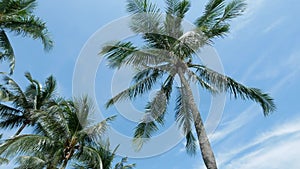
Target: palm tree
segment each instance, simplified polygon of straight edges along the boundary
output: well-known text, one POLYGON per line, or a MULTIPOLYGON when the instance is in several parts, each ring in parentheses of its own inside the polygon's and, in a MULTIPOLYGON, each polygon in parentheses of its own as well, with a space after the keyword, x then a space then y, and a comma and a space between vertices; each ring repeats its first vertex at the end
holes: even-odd
POLYGON ((107 109, 115 103, 127 99, 133 99, 143 94, 148 92, 161 80, 162 84, 160 89, 152 100, 147 103, 145 110, 145 118, 135 127, 134 142, 139 150, 144 142, 148 140, 154 132, 158 130, 158 125, 164 125, 164 116, 166 112, 174 86, 174 81, 175 77, 179 77, 181 84, 177 89, 178 93, 175 109, 175 118, 186 137, 186 149, 189 154, 195 154, 197 149, 196 140, 198 141, 203 159, 205 164, 208 169, 217 169, 217 164, 202 121, 199 110, 196 105, 190 85, 191 83, 195 83, 213 93, 226 92, 232 94, 235 98, 248 99, 260 104, 263 110, 265 116, 276 109, 271 97, 260 90, 255 88, 249 88, 227 76, 219 73, 195 61, 195 52, 207 45, 211 45, 214 39, 218 37, 224 37, 229 31, 230 26, 228 21, 242 14, 245 8, 245 4, 243 0, 233 0, 226 4, 224 0, 209 0, 205 7, 203 15, 197 18, 195 22, 196 28, 186 33, 183 32, 181 24, 184 17, 190 6, 189 0, 166 0, 167 9, 164 17, 161 11, 155 4, 151 3, 147 0, 128 0, 127 11, 133 14, 131 28, 134 32, 139 34, 145 43, 136 45, 132 42, 127 42, 121 41, 106 45, 101 52, 108 60, 108 65, 112 68, 118 68, 126 66, 130 66, 138 70, 133 78, 133 84, 127 89, 121 92, 109 100, 106 104, 107 109), (197 134, 197 140, 192 131, 193 127, 197 134))
POLYGON ((93 107, 86 97, 73 101, 67 101, 61 100, 55 105, 48 109, 48 112, 42 111, 36 114, 37 123, 39 124, 35 134, 18 135, 5 141, 0 147, 0 154, 6 158, 14 157, 16 155, 23 155, 18 158, 19 168, 25 168, 30 166, 34 168, 43 168, 52 169, 54 168, 65 169, 70 161, 75 162, 80 160, 85 157, 90 157, 84 159, 95 166, 92 167, 98 166, 102 166, 102 160, 97 151, 89 146, 100 141, 102 135, 106 130, 109 122, 113 120, 114 116, 106 119, 94 125, 91 126, 87 118, 89 113, 93 113, 93 107))
POLYGON ((33 79, 30 73, 26 72, 25 75, 26 78, 30 83, 23 92, 21 88, 13 79, 7 76, 4 76, 2 85, 0 83, 0 115, 1 119, 0 123, 0 127, 5 129, 19 127, 15 135, 19 135, 26 126, 34 126, 36 123, 36 119, 33 118, 34 114, 40 111, 45 110, 52 105, 55 101, 55 95, 56 81, 53 76, 49 76, 46 80, 44 85, 40 84, 37 80, 33 79))
POLYGON ((10 74, 12 74, 15 66, 15 55, 11 44, 7 35, 7 32, 12 32, 16 35, 26 37, 30 37, 33 39, 39 39, 41 40, 46 51, 52 48, 53 44, 52 40, 49 37, 47 28, 44 22, 39 18, 34 15, 33 12, 36 6, 36 0, 1 0, 0 3, 0 61, 7 60, 10 62, 10 74))
MULTIPOLYGON (((127 163, 127 159, 126 157, 122 158, 120 162, 116 163, 114 167, 113 166, 113 161, 115 158, 116 154, 115 154, 118 148, 118 145, 112 152, 110 149, 110 145, 109 141, 107 141, 103 143, 99 143, 90 145, 90 148, 94 149, 99 155, 101 157, 102 161, 102 169, 133 169, 135 166, 135 164, 126 164, 128 165, 124 164, 127 163)), ((91 169, 97 169, 101 168, 100 163, 94 162, 90 163, 92 162, 88 159, 93 158, 87 155, 87 156, 82 155, 82 156, 79 157, 79 163, 75 164, 74 167, 80 169, 90 168, 91 169), (96 163, 96 167, 95 165, 96 163)))

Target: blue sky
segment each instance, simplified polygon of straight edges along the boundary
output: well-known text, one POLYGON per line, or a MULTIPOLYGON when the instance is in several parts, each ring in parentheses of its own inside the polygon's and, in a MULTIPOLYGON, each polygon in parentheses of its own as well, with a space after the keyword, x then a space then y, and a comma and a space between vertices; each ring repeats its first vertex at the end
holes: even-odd
MULTIPOLYGON (((219 167, 223 169, 233 169, 237 168, 250 169, 279 169, 283 168, 298 169, 300 165, 298 158, 300 154, 300 105, 298 101, 300 80, 300 40, 297 34, 300 29, 300 25, 295 18, 300 14, 298 9, 300 2, 293 0, 280 1, 262 0, 248 0, 248 7, 245 14, 232 22, 232 30, 228 37, 216 40, 214 46, 221 58, 226 74, 247 85, 260 88, 272 95, 277 105, 277 111, 265 119, 259 106, 249 101, 233 100, 227 98, 222 120, 217 129, 210 137, 219 167)), ((52 73, 57 79, 59 84, 58 91, 66 97, 72 97, 72 77, 77 58, 83 46, 90 36, 100 28, 114 20, 127 15, 125 11, 125 1, 102 1, 98 0, 80 1, 65 0, 65 1, 51 0, 53 1, 40 1, 36 13, 46 22, 55 42, 55 48, 48 53, 44 53, 40 42, 18 37, 10 36, 16 55, 16 67, 14 77, 20 84, 25 84, 24 72, 29 70, 35 78, 42 80, 52 73)), ((204 169, 203 163, 199 154, 194 157, 187 156, 184 150, 184 143, 182 142, 171 150, 158 156, 141 159, 129 159, 137 164, 137 169, 155 169, 159 168, 178 169, 184 168, 195 169, 204 169)), ((192 7, 186 19, 192 22, 201 14, 204 2, 192 1, 192 7)), ((211 97, 202 97, 201 101, 205 102, 211 97)), ((203 105, 202 111, 207 111, 207 105, 203 105)), ((117 114, 110 108, 109 113, 117 114)))

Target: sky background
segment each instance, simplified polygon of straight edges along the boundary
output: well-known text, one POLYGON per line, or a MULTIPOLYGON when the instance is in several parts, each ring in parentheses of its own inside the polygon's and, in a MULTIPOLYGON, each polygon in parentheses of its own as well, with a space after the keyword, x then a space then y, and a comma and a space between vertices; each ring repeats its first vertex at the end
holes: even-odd
MULTIPOLYGON (((277 106, 277 111, 265 119, 259 106, 249 101, 233 100, 228 97, 221 122, 216 131, 210 138, 219 168, 224 169, 267 169, 298 169, 300 165, 299 159, 300 153, 300 105, 297 98, 300 93, 299 87, 300 83, 300 40, 299 35, 300 25, 296 19, 300 14, 300 2, 295 0, 247 0, 248 8, 244 15, 233 21, 231 32, 226 38, 216 40, 214 46, 221 58, 226 75, 230 76, 248 86, 256 87, 271 94, 277 106)), ((39 2, 36 14, 46 21, 50 32, 55 42, 55 47, 49 53, 45 53, 40 42, 25 38, 10 36, 16 55, 16 67, 13 78, 21 84, 27 84, 23 74, 27 71, 31 72, 32 76, 41 81, 51 74, 55 76, 58 82, 58 92, 67 98, 72 96, 72 77, 77 58, 83 46, 90 36, 100 28, 114 20, 127 15, 125 10, 126 2, 122 1, 79 0, 75 1, 67 0, 62 1, 53 0, 39 2)), ((176 169, 186 168, 191 169, 204 169, 202 158, 198 155, 191 157, 186 155, 184 148, 184 141, 167 152, 155 157, 140 159, 128 159, 132 163, 137 163, 137 169, 155 169, 159 168, 176 169)), ((202 13, 205 1, 200 1, 191 0, 192 5, 186 19, 192 22, 202 13)), ((203 97, 203 103, 208 102, 209 97, 203 97)), ((203 110, 200 103, 200 109, 205 112, 207 105, 203 105, 203 110)), ((107 112, 117 114, 111 109, 107 112)), ((1 63, 1 69, 6 65, 1 63)))

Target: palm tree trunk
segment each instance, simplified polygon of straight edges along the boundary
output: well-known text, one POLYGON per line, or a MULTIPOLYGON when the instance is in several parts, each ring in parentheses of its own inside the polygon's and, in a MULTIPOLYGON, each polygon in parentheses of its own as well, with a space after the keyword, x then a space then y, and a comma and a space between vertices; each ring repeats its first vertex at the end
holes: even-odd
POLYGON ((201 118, 200 113, 195 103, 193 96, 192 91, 189 84, 188 83, 181 68, 179 68, 178 72, 180 79, 181 82, 186 93, 188 97, 183 99, 187 99, 190 106, 190 108, 193 114, 194 123, 194 127, 195 127, 197 133, 198 139, 199 144, 203 160, 207 168, 208 169, 217 169, 217 166, 215 158, 209 141, 201 118))
POLYGON ((24 123, 22 125, 17 131, 14 135, 13 137, 18 136, 26 126, 28 124, 24 123))

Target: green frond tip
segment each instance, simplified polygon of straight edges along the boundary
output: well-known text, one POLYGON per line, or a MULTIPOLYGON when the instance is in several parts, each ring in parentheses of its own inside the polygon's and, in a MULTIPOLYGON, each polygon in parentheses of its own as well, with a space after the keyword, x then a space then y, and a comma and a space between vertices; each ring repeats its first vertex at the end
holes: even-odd
POLYGON ((186 146, 185 146, 187 154, 190 155, 196 155, 197 149, 198 148, 196 142, 197 144, 196 139, 193 134, 192 131, 189 131, 186 135, 186 146))
POLYGON ((142 150, 141 149, 144 143, 148 141, 151 138, 152 134, 158 130, 158 128, 154 121, 151 119, 146 119, 142 121, 144 122, 139 123, 137 127, 135 129, 134 137, 133 141, 133 145, 136 151, 142 150))
POLYGON ((261 106, 263 110, 265 116, 268 116, 270 113, 275 111, 276 110, 276 106, 274 102, 273 98, 271 98, 269 94, 265 93, 261 93, 263 92, 259 89, 255 88, 249 88, 249 92, 253 94, 250 94, 254 96, 253 99, 254 100, 259 103, 260 103, 261 106))

